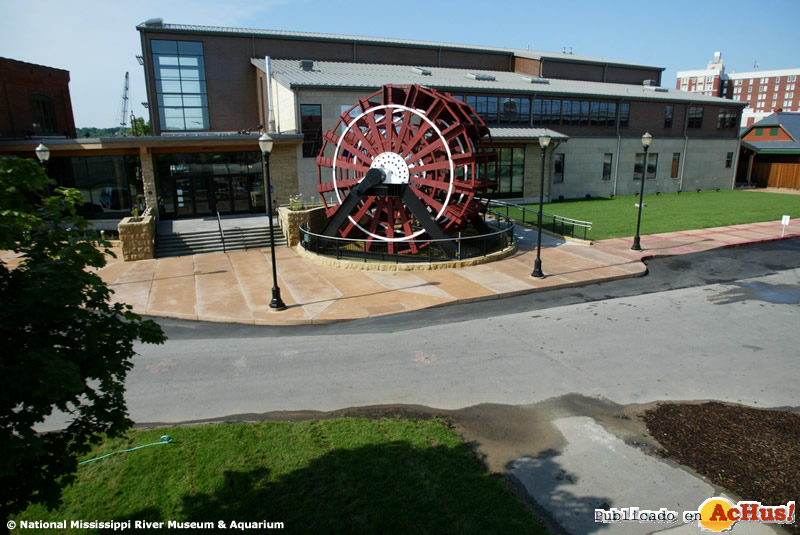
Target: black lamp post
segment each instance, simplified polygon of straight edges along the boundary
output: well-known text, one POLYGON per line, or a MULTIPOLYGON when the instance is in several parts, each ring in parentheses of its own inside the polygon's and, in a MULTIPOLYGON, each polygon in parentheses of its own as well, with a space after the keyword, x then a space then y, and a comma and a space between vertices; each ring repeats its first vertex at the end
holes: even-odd
POLYGON ((267 201, 267 213, 269 221, 272 270, 273 279, 272 296, 271 301, 269 305, 270 309, 277 311, 283 310, 287 307, 282 300, 280 294, 280 288, 278 287, 277 278, 274 237, 273 230, 273 217, 269 163, 269 157, 273 147, 273 140, 266 132, 258 138, 258 143, 262 153, 265 177, 265 181, 267 201))
POLYGON ((542 227, 543 198, 545 175, 545 159, 546 151, 551 139, 549 136, 539 136, 539 142, 541 149, 541 166, 540 189, 539 201, 538 220, 537 256, 532 274, 533 277, 542 278, 544 277, 541 267, 541 249, 542 227))
POLYGON ((640 238, 640 227, 643 202, 643 198, 644 184, 646 179, 647 171, 648 159, 647 157, 649 148, 652 142, 652 135, 647 132, 642 137, 642 143, 644 150, 644 155, 641 180, 641 187, 639 197, 638 215, 636 232, 631 250, 641 251, 640 238))

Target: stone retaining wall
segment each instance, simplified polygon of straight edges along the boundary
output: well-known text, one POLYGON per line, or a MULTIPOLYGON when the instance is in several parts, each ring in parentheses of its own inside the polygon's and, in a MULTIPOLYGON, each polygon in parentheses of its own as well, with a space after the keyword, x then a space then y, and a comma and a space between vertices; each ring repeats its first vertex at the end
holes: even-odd
POLYGON ((137 221, 133 221, 131 217, 124 218, 118 225, 119 236, 121 244, 123 261, 133 261, 154 258, 154 242, 155 222, 152 216, 148 215, 137 218, 137 221))
POLYGON ((305 210, 292 210, 287 207, 279 207, 279 218, 282 230, 284 235, 287 239, 289 246, 296 246, 300 241, 300 237, 299 226, 303 223, 307 223, 309 231, 317 233, 323 230, 327 221, 323 205, 305 210))

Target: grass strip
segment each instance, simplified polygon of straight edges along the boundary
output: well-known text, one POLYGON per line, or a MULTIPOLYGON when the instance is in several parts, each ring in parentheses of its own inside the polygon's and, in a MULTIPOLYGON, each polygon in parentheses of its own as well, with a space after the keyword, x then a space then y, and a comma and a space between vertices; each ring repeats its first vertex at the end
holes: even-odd
MULTIPOLYGON (((170 434, 175 442, 156 448, 146 448, 81 466, 75 483, 65 489, 61 508, 51 511, 34 504, 14 520, 18 521, 138 521, 230 522, 266 521, 283 523, 285 533, 546 533, 501 480, 487 472, 475 459, 471 449, 442 420, 408 420, 397 417, 377 420, 354 418, 284 423, 221 424, 130 432, 126 437, 104 441, 88 458, 157 441, 163 434, 170 434)), ((76 529, 69 533, 93 533, 101 531, 76 529)), ((26 533, 53 532, 27 529, 26 533)))

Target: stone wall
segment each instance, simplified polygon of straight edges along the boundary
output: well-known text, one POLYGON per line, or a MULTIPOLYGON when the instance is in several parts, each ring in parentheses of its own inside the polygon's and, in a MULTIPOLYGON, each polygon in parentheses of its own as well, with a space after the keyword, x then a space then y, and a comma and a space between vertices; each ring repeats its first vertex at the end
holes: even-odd
POLYGON ((282 230, 288 242, 288 246, 296 246, 300 241, 300 237, 299 226, 303 223, 307 223, 310 231, 317 233, 322 230, 327 222, 323 205, 311 209, 294 211, 286 207, 279 207, 279 217, 282 230))
POLYGON ((154 245, 153 241, 155 228, 155 222, 153 216, 148 215, 139 217, 137 221, 132 221, 132 217, 126 217, 119 223, 118 228, 124 262, 154 258, 154 245))

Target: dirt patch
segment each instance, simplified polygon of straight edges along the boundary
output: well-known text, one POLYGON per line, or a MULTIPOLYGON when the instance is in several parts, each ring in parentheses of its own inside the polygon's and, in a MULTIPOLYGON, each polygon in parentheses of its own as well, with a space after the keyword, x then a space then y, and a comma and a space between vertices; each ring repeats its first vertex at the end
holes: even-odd
MULTIPOLYGON (((800 497, 800 415, 788 412, 758 409, 715 402, 697 404, 661 404, 642 413, 648 429, 661 446, 656 453, 689 467, 708 478, 713 484, 721 486, 745 500, 758 501, 765 505, 781 505, 800 497)), ((796 523, 786 528, 800 534, 800 525, 796 523)))

